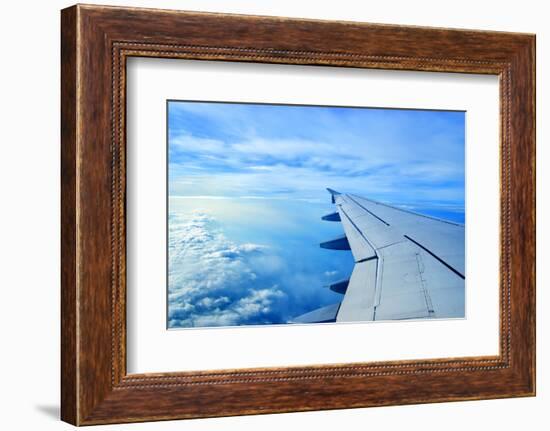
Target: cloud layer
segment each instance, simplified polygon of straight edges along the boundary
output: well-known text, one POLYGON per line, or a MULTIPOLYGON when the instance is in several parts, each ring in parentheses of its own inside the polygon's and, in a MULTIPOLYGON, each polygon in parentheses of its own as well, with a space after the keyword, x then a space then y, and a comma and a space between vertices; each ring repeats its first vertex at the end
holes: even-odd
POLYGON ((277 272, 281 265, 278 261, 279 257, 269 252, 268 247, 251 243, 235 244, 227 239, 212 217, 196 211, 188 217, 170 216, 169 253, 169 327, 183 327, 224 326, 269 323, 284 323, 288 318, 288 308, 285 303, 288 298, 276 282, 277 272))

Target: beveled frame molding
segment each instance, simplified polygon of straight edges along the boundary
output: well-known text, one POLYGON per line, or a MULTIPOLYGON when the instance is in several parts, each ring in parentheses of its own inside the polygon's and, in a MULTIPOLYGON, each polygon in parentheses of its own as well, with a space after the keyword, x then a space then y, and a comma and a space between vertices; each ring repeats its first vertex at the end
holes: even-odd
POLYGON ((62 373, 61 419, 76 425, 328 409, 525 396, 535 395, 535 35, 235 15, 78 5, 62 11, 62 116, 62 245, 62 373), (125 198, 126 186, 125 163, 126 141, 125 134, 126 58, 133 56, 389 69, 493 74, 500 76, 501 166, 500 352, 498 356, 231 370, 127 375, 126 371, 125 198))

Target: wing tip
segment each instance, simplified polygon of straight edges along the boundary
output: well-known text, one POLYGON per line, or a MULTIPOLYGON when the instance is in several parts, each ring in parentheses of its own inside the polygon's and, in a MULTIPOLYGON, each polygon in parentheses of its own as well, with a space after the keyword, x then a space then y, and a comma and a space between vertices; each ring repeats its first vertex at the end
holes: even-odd
POLYGON ((331 195, 331 200, 332 204, 334 204, 336 203, 335 196, 340 195, 341 193, 334 190, 330 188, 327 188, 327 190, 331 195))

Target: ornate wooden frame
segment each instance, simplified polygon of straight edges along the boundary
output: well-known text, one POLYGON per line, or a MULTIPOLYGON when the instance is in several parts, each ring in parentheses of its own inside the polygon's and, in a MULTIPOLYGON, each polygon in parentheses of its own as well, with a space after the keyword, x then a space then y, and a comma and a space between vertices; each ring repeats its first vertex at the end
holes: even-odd
POLYGON ((535 35, 398 26, 203 13, 77 5, 62 11, 62 96, 62 181, 62 373, 61 419, 76 425, 375 406, 535 395, 535 35), (500 76, 501 136, 501 200, 500 355, 493 357, 446 358, 433 360, 344 364, 320 366, 128 375, 125 364, 125 66, 128 56, 139 56, 231 61, 493 74, 500 76))

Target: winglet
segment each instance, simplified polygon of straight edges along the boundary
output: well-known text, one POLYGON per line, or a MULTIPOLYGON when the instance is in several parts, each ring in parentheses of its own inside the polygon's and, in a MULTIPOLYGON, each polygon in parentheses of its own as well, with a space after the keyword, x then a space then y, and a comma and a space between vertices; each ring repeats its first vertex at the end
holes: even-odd
POLYGON ((327 191, 331 194, 331 198, 333 205, 335 202, 335 197, 336 195, 340 195, 341 193, 334 190, 330 188, 327 188, 327 191))

